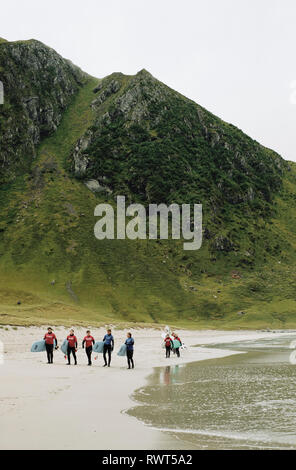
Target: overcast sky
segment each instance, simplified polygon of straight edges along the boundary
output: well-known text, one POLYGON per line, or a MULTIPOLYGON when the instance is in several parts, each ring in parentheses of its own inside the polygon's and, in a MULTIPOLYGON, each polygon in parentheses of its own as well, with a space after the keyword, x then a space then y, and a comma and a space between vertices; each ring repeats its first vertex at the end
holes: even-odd
POLYGON ((157 78, 200 104, 223 119, 235 125, 264 145, 278 151, 284 158, 296 161, 296 26, 296 0, 73 0, 10 0, 0 4, 1 31, 0 35, 10 41, 14 40, 35 38, 52 47, 63 56, 70 59, 88 73, 98 77, 102 77, 116 71, 132 75, 144 67, 157 78))

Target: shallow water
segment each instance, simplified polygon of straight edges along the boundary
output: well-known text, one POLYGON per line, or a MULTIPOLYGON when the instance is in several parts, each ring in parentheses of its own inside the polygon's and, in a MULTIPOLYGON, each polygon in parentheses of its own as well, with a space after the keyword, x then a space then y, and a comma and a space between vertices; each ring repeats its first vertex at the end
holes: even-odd
POLYGON ((134 392, 133 399, 139 404, 127 412, 148 425, 172 434, 175 438, 182 441, 182 447, 201 449, 296 449, 296 366, 290 363, 291 352, 295 357, 295 350, 290 349, 291 337, 283 337, 274 339, 244 342, 236 345, 230 344, 216 345, 220 348, 235 349, 246 353, 219 359, 210 360, 179 366, 168 366, 164 368, 157 368, 149 378, 147 386, 134 392))

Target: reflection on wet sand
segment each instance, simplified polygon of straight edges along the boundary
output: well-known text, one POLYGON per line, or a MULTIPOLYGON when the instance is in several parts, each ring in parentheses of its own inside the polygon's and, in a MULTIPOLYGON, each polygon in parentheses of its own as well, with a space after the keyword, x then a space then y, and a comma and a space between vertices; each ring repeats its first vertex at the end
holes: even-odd
MULTIPOLYGON (((193 448, 230 449, 278 449, 296 449, 296 433, 295 429, 296 409, 295 387, 296 383, 296 369, 291 357, 290 339, 281 338, 267 341, 264 340, 237 344, 236 348, 247 353, 185 365, 170 366, 155 369, 149 380, 148 386, 135 394, 135 399, 140 404, 128 412, 149 425, 170 433, 193 448)), ((230 347, 226 344, 221 347, 230 347)))

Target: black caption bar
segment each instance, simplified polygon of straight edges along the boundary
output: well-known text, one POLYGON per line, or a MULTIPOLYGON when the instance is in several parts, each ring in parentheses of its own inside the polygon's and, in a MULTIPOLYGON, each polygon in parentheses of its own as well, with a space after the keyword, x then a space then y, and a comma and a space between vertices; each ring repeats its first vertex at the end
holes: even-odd
POLYGON ((34 463, 40 465, 43 470, 49 468, 52 470, 62 465, 76 469, 85 468, 95 470, 96 468, 105 469, 112 467, 121 467, 135 469, 145 466, 150 467, 162 465, 166 467, 174 467, 190 469, 199 467, 203 464, 210 465, 217 465, 225 464, 229 469, 241 463, 243 458, 244 465, 251 463, 255 463, 257 467, 261 464, 265 467, 269 462, 274 464, 278 457, 282 462, 286 455, 290 458, 292 451, 250 451, 232 450, 228 451, 218 450, 181 450, 183 451, 148 450, 140 451, 126 450, 122 451, 118 450, 82 450, 46 450, 9 451, 1 450, 0 457, 10 458, 10 453, 15 467, 19 463, 23 467, 26 462, 31 465, 34 463))

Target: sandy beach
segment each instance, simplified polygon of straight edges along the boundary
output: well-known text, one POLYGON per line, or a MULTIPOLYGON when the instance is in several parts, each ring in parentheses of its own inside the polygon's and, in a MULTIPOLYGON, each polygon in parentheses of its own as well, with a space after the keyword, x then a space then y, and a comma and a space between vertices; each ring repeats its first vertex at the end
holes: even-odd
MULTIPOLYGON (((78 365, 67 366, 65 358, 61 351, 55 352, 53 365, 47 364, 46 353, 30 353, 30 347, 33 342, 42 339, 46 328, 35 327, 14 329, 9 326, 0 330, 0 339, 4 346, 4 358, 0 368, 0 449, 7 449, 176 449, 178 444, 169 434, 151 429, 123 412, 134 405, 131 396, 134 390, 145 385, 145 379, 152 371, 152 367, 181 364, 234 354, 239 352, 193 346, 266 338, 283 333, 278 332, 248 331, 178 331, 179 335, 188 347, 182 354, 180 359, 173 357, 166 360, 161 344, 160 330, 152 329, 137 329, 131 330, 135 340, 135 370, 127 370, 126 358, 116 356, 120 345, 124 342, 127 330, 114 330, 115 348, 110 368, 103 368, 103 359, 101 353, 93 363, 93 367, 88 367, 85 353, 81 346, 81 342, 85 334, 85 328, 76 328, 75 333, 79 341, 78 365)), ((68 330, 58 327, 54 329, 60 345, 67 334, 68 330)), ((105 330, 92 328, 92 333, 96 340, 102 340, 105 330)))

